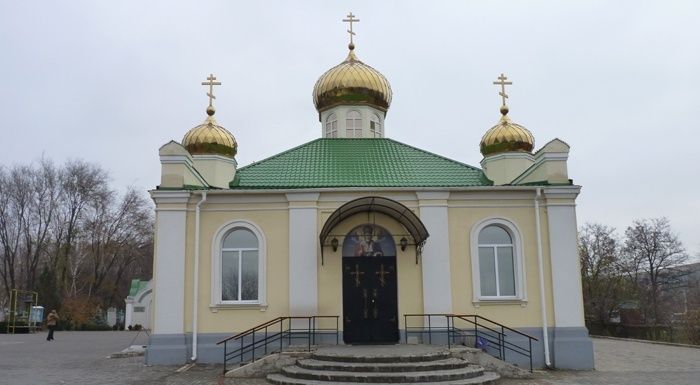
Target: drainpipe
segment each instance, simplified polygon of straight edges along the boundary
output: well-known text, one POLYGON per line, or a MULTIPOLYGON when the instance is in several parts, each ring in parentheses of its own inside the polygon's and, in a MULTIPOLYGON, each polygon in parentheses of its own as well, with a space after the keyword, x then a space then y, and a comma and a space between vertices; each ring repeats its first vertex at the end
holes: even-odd
POLYGON ((545 297, 544 272, 543 267, 541 232, 539 200, 541 194, 541 190, 538 186, 536 189, 536 196, 534 200, 536 225, 537 249, 537 255, 539 272, 540 294, 542 325, 543 340, 545 359, 545 364, 547 368, 551 368, 548 333, 547 316, 545 297))
POLYGON ((207 199, 207 195, 206 191, 202 191, 202 195, 201 200, 197 203, 195 211, 195 231, 194 254, 193 304, 192 325, 192 352, 191 361, 196 362, 197 358, 198 328, 197 324, 198 318, 198 286, 199 270, 200 226, 200 207, 207 199))

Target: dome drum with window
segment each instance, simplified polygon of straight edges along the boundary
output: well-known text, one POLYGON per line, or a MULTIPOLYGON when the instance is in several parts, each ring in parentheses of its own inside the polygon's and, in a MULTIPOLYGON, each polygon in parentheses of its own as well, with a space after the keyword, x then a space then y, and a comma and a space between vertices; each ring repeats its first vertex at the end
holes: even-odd
POLYGON ((328 113, 324 120, 324 131, 323 136, 326 138, 380 138, 384 137, 383 124, 382 119, 377 112, 369 111, 365 111, 359 108, 348 109, 344 108, 338 108, 328 113))
POLYGON ((389 82, 381 73, 356 58, 354 51, 354 45, 351 45, 349 53, 345 61, 327 71, 319 78, 314 87, 313 94, 313 100, 323 127, 323 137, 328 138, 384 138, 383 121, 391 103, 392 92, 389 82))

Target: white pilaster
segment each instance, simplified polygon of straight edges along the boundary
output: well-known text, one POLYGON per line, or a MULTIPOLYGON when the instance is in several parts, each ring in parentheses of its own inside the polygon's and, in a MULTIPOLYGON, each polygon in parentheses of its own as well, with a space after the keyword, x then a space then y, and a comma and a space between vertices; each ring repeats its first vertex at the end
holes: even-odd
POLYGON ((155 247, 153 281, 153 334, 179 334, 184 333, 184 314, 185 288, 183 284, 185 280, 186 213, 187 203, 191 193, 179 191, 156 191, 151 194, 156 204, 156 212, 155 247))
POLYGON ((549 236, 549 246, 551 262, 553 302, 555 322, 554 326, 558 328, 569 327, 580 327, 585 326, 584 320, 580 266, 577 251, 577 230, 575 206, 575 200, 580 188, 576 186, 571 187, 549 188, 544 190, 546 199, 549 236))
POLYGON ((317 223, 318 219, 317 208, 318 193, 291 193, 286 195, 289 202, 289 303, 291 316, 317 315, 318 309, 317 253, 318 247, 318 240, 317 223))
POLYGON ((452 313, 451 280, 447 201, 449 197, 449 192, 418 192, 417 196, 419 200, 420 218, 429 232, 429 236, 424 247, 421 259, 423 278, 423 295, 424 313, 452 313))
POLYGON ((126 304, 125 311, 124 328, 128 328, 128 326, 132 325, 133 309, 133 307, 134 299, 129 297, 125 300, 126 304))

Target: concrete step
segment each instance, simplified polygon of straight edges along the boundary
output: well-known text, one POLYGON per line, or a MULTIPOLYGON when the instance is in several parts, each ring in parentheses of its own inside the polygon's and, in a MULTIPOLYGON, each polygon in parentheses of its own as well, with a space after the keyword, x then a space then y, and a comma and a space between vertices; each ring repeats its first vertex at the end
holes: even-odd
POLYGON ((432 371, 465 368, 470 364, 467 361, 456 358, 450 358, 446 359, 420 362, 386 362, 382 363, 372 362, 352 362, 330 361, 324 361, 316 359, 302 359, 297 362, 297 366, 301 368, 313 370, 335 371, 358 372, 400 372, 423 371, 432 371))
POLYGON ((437 347, 421 345, 388 345, 386 346, 349 346, 327 347, 319 349, 312 354, 312 358, 322 361, 353 362, 376 363, 420 362, 431 361, 444 360, 451 357, 451 352, 446 349, 437 347))
POLYGON ((484 372, 483 368, 476 366, 471 366, 454 369, 446 369, 431 371, 387 372, 378 372, 374 371, 370 372, 357 372, 307 369, 294 365, 282 369, 282 374, 289 378, 313 380, 330 382, 393 383, 428 383, 450 381, 467 379, 482 376, 484 372))
MULTIPOLYGON (((281 374, 272 374, 267 377, 268 382, 279 385, 327 385, 331 384, 336 385, 356 385, 360 382, 333 382, 314 380, 287 377, 281 374)), ((492 372, 485 372, 480 376, 471 378, 448 381, 430 382, 424 382, 433 385, 496 385, 498 380, 501 377, 497 374, 492 372)), ((373 385, 415 385, 415 382, 386 382, 384 383, 373 383, 373 385)))

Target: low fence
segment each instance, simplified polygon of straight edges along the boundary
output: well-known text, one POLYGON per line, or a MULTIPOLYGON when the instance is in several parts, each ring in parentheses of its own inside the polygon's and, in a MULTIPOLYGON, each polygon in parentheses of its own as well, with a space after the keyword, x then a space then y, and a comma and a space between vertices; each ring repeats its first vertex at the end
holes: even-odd
POLYGON ((700 325, 688 325, 684 324, 672 325, 640 325, 603 323, 599 322, 586 321, 586 325, 591 335, 606 336, 646 340, 688 344, 700 345, 700 325))

